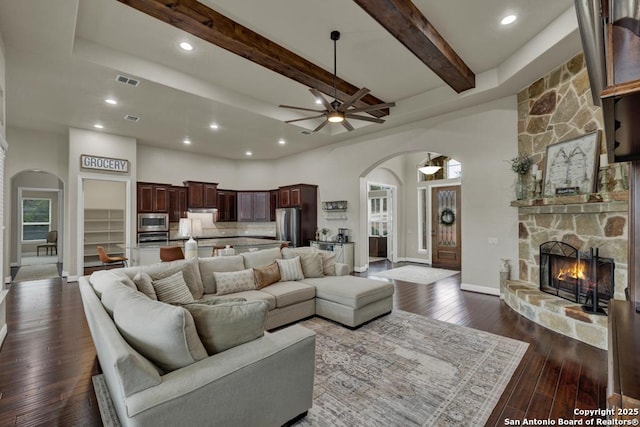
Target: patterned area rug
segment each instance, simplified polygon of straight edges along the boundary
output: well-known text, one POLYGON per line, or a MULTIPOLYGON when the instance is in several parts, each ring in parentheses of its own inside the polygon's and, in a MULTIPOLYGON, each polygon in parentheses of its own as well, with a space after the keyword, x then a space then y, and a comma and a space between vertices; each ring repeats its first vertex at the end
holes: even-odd
POLYGON ((45 264, 43 265, 33 265, 21 266, 12 282, 21 282, 47 279, 59 277, 58 269, 56 264, 45 264))
MULTIPOLYGON (((484 425, 527 349, 527 343, 401 311, 394 312, 375 320, 354 331, 318 317, 299 323, 316 332, 316 372, 313 406, 306 417, 293 425, 320 427, 429 426, 465 426, 474 427, 484 425)), ((102 375, 92 377, 104 426, 120 426, 102 375)))
POLYGON ((306 418, 298 422, 295 426, 457 426, 483 426, 487 420, 528 347, 527 343, 401 311, 395 311, 389 315, 375 320, 354 331, 319 318, 314 318, 300 323, 316 332, 316 374, 313 407, 306 418))
POLYGON ((412 265, 408 265, 381 272, 372 273, 368 276, 376 276, 380 277, 400 280, 408 282, 427 285, 442 279, 459 273, 459 271, 442 269, 412 265))

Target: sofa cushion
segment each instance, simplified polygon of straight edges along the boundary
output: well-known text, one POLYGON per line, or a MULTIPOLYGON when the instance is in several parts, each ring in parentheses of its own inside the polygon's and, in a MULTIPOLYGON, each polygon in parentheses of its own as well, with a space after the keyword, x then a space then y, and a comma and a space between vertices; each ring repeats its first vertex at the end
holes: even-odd
POLYGON ((223 256, 200 258, 198 260, 199 267, 202 279, 205 294, 213 294, 217 292, 215 279, 213 273, 214 271, 221 272, 239 271, 245 269, 244 260, 240 255, 235 255, 233 256, 223 256))
POLYGON ((215 278, 217 291, 216 295, 224 295, 244 291, 256 289, 255 281, 253 269, 249 269, 230 272, 214 272, 213 274, 215 278))
POLYGON ((137 290, 141 292, 153 300, 159 300, 153 287, 152 279, 147 273, 139 271, 133 278, 133 282, 136 284, 137 290))
POLYGON ((254 272, 256 287, 258 290, 277 282, 281 280, 280 271, 277 262, 273 262, 273 263, 263 267, 253 268, 254 272))
POLYGON ((184 279, 194 299, 199 299, 203 294, 203 286, 197 258, 193 258, 188 260, 178 260, 170 262, 164 262, 142 267, 140 271, 143 271, 149 274, 153 280, 158 280, 173 275, 178 271, 182 271, 184 279))
POLYGON ((208 356, 206 351, 198 336, 192 316, 186 309, 152 300, 141 294, 135 293, 128 297, 118 300, 114 310, 114 321, 124 339, 137 351, 165 371, 172 371, 191 364, 208 356))
POLYGON ((125 285, 120 282, 111 282, 111 286, 105 286, 102 295, 101 301, 103 306, 109 315, 113 317, 114 308, 116 304, 120 298, 126 298, 135 293, 142 295, 139 291, 132 289, 125 285))
POLYGON ((97 295, 101 298, 103 292, 114 282, 118 282, 132 289, 137 290, 135 283, 127 276, 123 274, 110 270, 100 270, 91 274, 89 280, 93 287, 97 295))
POLYGON ((264 301, 251 301, 249 302, 231 302, 212 305, 193 303, 184 306, 192 315, 200 338, 209 355, 215 354, 247 342, 254 340, 263 336, 268 312, 268 303, 264 301))
MULTIPOLYGON (((267 302, 269 306, 269 310, 272 310, 276 308, 276 300, 274 296, 261 290, 252 290, 248 291, 237 292, 229 295, 229 297, 236 298, 242 298, 248 301, 257 301, 262 300, 267 302)), ((220 297, 217 295, 209 295, 205 294, 201 300, 209 300, 220 297)))
POLYGON ((183 277, 183 271, 178 271, 173 275, 152 281, 153 287, 159 301, 167 303, 187 303, 195 301, 183 277))
POLYGON ((305 279, 304 283, 312 285, 316 287, 316 297, 322 299, 330 301, 355 308, 359 308, 387 297, 393 295, 394 291, 394 285, 388 282, 352 276, 342 276, 338 278, 334 277, 315 278, 305 279))
POLYGON ((304 275, 302 269, 299 256, 289 259, 276 259, 280 272, 281 277, 281 281, 291 281, 300 280, 304 279, 304 275))
POLYGON ((280 248, 276 247, 277 248, 266 249, 253 252, 247 252, 239 254, 243 257, 244 263, 245 268, 249 268, 262 267, 268 265, 272 263, 278 259, 282 259, 280 248))
POLYGON ((319 253, 315 252, 306 254, 300 256, 300 261, 304 277, 307 278, 318 278, 324 276, 323 269, 322 257, 319 253))
POLYGON ((336 276, 335 264, 336 266, 336 253, 330 251, 318 250, 322 258, 323 270, 323 274, 326 276, 336 276))
POLYGON ((265 288, 261 291, 273 295, 276 301, 276 308, 284 307, 304 301, 310 300, 314 298, 316 294, 315 287, 305 283, 297 281, 287 281, 285 282, 279 282, 265 288))
POLYGON ((289 259, 293 258, 297 256, 302 256, 318 252, 316 248, 308 246, 304 246, 302 247, 296 247, 294 248, 286 247, 282 249, 282 259, 289 259))

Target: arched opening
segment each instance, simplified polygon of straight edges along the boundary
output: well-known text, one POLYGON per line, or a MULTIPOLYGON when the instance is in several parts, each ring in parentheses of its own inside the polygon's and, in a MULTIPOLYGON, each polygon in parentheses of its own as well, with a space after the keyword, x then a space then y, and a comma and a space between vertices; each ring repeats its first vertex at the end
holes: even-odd
POLYGON ((10 246, 9 250, 12 281, 22 281, 37 280, 58 277, 62 274, 64 207, 63 197, 64 191, 64 185, 61 179, 55 175, 47 172, 34 170, 26 170, 16 174, 11 178, 10 213, 10 246))

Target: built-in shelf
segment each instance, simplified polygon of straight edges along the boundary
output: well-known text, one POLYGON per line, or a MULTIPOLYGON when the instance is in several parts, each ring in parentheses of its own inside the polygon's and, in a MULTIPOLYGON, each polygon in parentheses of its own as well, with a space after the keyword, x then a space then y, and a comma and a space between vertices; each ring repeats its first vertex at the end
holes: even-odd
POLYGON ((97 245, 103 246, 108 255, 124 256, 125 228, 125 212, 121 209, 85 209, 84 214, 84 263, 85 267, 96 266, 101 265, 97 252, 97 245))

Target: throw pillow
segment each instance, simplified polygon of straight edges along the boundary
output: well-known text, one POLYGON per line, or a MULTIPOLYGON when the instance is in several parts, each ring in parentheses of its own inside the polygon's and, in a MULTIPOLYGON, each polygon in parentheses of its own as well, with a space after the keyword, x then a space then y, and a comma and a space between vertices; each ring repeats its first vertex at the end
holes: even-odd
POLYGON ((147 273, 143 272, 139 272, 134 276, 133 281, 137 288, 137 290, 141 292, 153 300, 158 300, 157 296, 152 283, 152 279, 147 273))
POLYGON ((201 273, 205 294, 216 294, 216 284, 213 272, 222 272, 239 271, 245 269, 243 257, 239 255, 232 256, 223 256, 200 258, 198 260, 199 269, 201 273))
POLYGON ((297 256, 304 256, 318 251, 316 248, 308 246, 304 246, 302 247, 296 247, 294 248, 286 247, 282 249, 282 259, 289 259, 293 258, 297 256))
POLYGON ((185 282, 182 271, 178 271, 178 272, 168 277, 152 281, 153 287, 159 301, 167 303, 186 303, 195 301, 185 282))
POLYGON ((273 263, 263 267, 253 268, 255 277, 256 287, 258 290, 277 282, 280 281, 281 277, 280 271, 277 262, 273 262, 273 263))
POLYGON ((197 258, 193 258, 188 260, 179 260, 170 262, 160 263, 145 267, 141 270, 149 274, 153 280, 158 280, 173 275, 178 271, 182 271, 184 279, 194 299, 198 299, 202 297, 203 293, 203 286, 197 258))
POLYGON ((281 277, 281 281, 295 281, 304 279, 304 275, 302 269, 299 255, 291 259, 276 259, 280 272, 281 277))
POLYGON ((217 290, 216 295, 223 295, 238 292, 252 290, 256 289, 253 269, 250 268, 245 270, 230 272, 214 272, 213 274, 215 279, 217 290))
POLYGON ((336 253, 328 251, 319 251, 322 258, 323 267, 323 271, 324 275, 329 276, 336 276, 335 270, 336 260, 336 253))
POLYGON ((315 252, 316 253, 308 253, 304 255, 300 256, 300 262, 305 279, 306 278, 319 278, 324 276, 323 271, 322 257, 319 253, 315 252))
POLYGON ((131 347, 165 371, 171 371, 191 364, 208 356, 205 348, 200 340, 191 314, 185 308, 154 301, 136 292, 129 297, 120 299, 114 308, 114 321, 122 336, 131 347))
POLYGON ((263 336, 267 318, 268 306, 267 301, 251 301, 247 302, 239 302, 211 305, 197 304, 191 304, 184 306, 192 315, 200 338, 209 355, 215 354, 247 342, 254 340, 263 336))
POLYGON ((272 263, 277 259, 281 259, 282 257, 279 247, 267 249, 251 252, 245 252, 240 254, 244 260, 244 264, 245 268, 263 267, 272 263))

